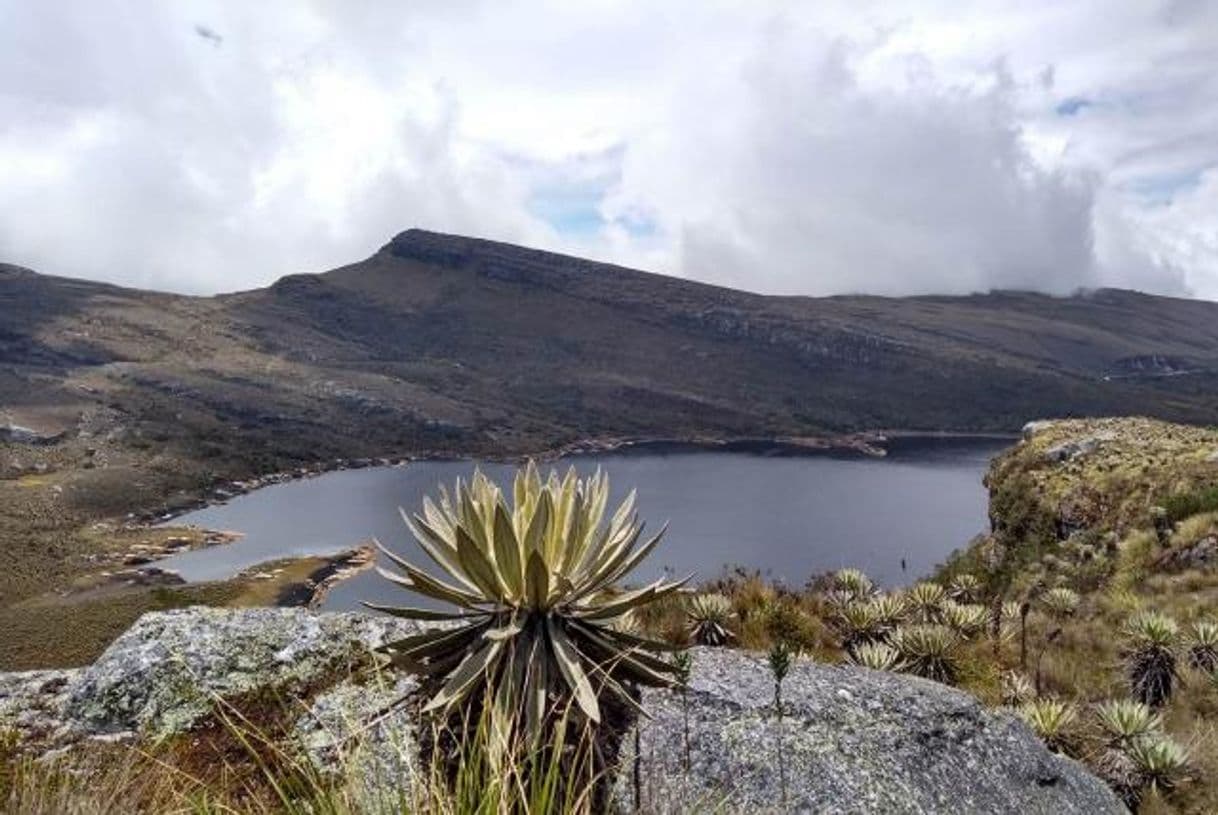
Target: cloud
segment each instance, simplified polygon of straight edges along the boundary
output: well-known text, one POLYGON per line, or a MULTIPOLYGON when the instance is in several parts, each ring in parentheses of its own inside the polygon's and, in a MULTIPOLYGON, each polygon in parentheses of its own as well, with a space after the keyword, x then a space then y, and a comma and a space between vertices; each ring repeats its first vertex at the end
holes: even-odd
POLYGON ((117 1, 0 2, 0 257, 45 271, 190 292, 233 290, 358 260, 410 225, 499 238, 756 290, 806 294, 956 292, 1015 286, 1063 293, 1079 286, 1118 285, 1218 298, 1218 11, 1207 3, 1003 3, 922 0, 894 11, 891 4, 558 2, 414 4, 299 2, 153 4, 132 15, 117 1))
POLYGON ((697 146, 681 155, 665 146, 638 156, 627 174, 628 201, 663 201, 659 211, 677 215, 682 267, 720 282, 775 292, 826 294, 857 291, 888 294, 974 291, 991 287, 1035 288, 1063 292, 1098 282, 1091 253, 1094 182, 1088 175, 1040 167, 1023 144, 1015 116, 1010 79, 1001 67, 994 68, 982 89, 946 86, 921 65, 897 87, 865 87, 857 66, 871 51, 837 39, 816 44, 811 33, 788 26, 763 40, 739 77, 716 87, 713 94, 690 93, 689 105, 707 110, 703 118, 683 110, 664 127, 677 142, 697 146))

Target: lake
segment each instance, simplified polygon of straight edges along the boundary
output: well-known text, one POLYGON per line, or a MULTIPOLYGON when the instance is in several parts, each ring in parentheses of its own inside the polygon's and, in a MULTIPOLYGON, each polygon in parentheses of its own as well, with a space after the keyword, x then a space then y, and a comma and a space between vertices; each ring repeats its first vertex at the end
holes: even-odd
MULTIPOLYGON (((710 579, 736 564, 799 587, 812 575, 848 566, 861 568, 882 585, 900 585, 926 575, 956 549, 987 528, 987 494, 981 482, 990 458, 1010 442, 988 439, 898 440, 885 458, 821 454, 781 455, 710 450, 638 448, 622 452, 572 456, 553 463, 563 471, 572 464, 583 474, 601 467, 610 477, 615 504, 632 488, 638 488, 638 509, 652 530, 669 521, 669 534, 633 579, 637 581, 666 572, 710 579)), ((419 461, 403 466, 341 471, 272 486, 181 516, 171 523, 245 533, 238 543, 180 554, 157 564, 192 581, 222 579, 254 564, 288 556, 335 552, 374 538, 422 566, 430 566, 398 515, 399 505, 413 513, 440 482, 450 485, 459 476, 469 477, 476 466, 504 485, 516 466, 468 461, 419 461)), ((401 602, 407 595, 370 570, 336 586, 325 600, 326 609, 356 609, 361 600, 401 602)))

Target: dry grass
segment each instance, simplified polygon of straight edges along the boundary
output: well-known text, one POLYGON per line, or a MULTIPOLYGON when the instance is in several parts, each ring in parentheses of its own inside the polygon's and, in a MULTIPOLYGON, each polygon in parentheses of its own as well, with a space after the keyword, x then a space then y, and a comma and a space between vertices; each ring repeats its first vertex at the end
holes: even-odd
MULTIPOLYGON (((489 719, 482 717, 451 766, 436 752, 430 764, 388 767, 362 757, 358 750, 345 749, 325 768, 318 766, 292 734, 291 725, 300 714, 302 702, 266 696, 223 702, 217 699, 215 714, 189 732, 165 741, 132 745, 95 743, 52 758, 34 760, 14 756, 0 739, 0 809, 12 815, 161 815, 168 812, 201 815, 347 815, 370 813, 413 815, 489 815, 526 812, 541 815, 588 815, 595 811, 593 797, 598 781, 587 773, 591 731, 573 732, 565 716, 557 717, 548 739, 530 748, 493 748, 489 719)), ((364 722, 347 722, 352 732, 360 732, 364 722)))

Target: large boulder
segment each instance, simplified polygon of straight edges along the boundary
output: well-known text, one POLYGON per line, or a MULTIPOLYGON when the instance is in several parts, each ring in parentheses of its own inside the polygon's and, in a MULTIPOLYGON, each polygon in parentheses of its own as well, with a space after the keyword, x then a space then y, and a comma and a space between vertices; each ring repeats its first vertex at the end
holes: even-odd
POLYGON ((296 608, 218 609, 196 608, 146 614, 69 684, 64 716, 87 734, 137 731, 153 736, 182 731, 211 710, 218 699, 235 699, 249 693, 271 691, 293 696, 323 686, 368 663, 372 648, 417 631, 415 623, 386 616, 344 613, 317 614, 296 608))
MULTIPOLYGON (((1106 786, 1073 760, 1054 755, 1014 716, 985 710, 971 695, 928 681, 896 674, 798 661, 783 684, 784 717, 780 728, 773 705, 773 679, 763 656, 746 652, 696 648, 687 701, 691 768, 684 773, 683 705, 679 694, 661 690, 644 690, 643 705, 651 716, 639 725, 641 800, 646 812, 732 811, 737 812, 894 813, 1042 813, 1049 815, 1120 813, 1127 811, 1106 786), (785 756, 786 798, 783 802, 778 750, 785 756)), ((615 796, 624 809, 634 805, 633 771, 619 777, 615 796)), ((627 738, 626 768, 633 762, 633 738, 627 738)))

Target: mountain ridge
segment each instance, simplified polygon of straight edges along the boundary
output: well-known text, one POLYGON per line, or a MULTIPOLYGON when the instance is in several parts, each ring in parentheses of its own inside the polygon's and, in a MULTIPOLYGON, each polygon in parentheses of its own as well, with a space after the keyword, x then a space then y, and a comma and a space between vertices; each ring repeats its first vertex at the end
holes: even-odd
POLYGON ((370 257, 326 272, 287 275, 265 288, 205 297, 162 293, 44 275, 12 266, 0 267, 0 409, 26 416, 70 403, 116 410, 125 424, 191 446, 221 427, 268 454, 296 447, 292 432, 315 434, 325 455, 436 450, 515 453, 590 438, 807 436, 889 428, 937 431, 1011 431, 1037 416, 1142 413, 1193 423, 1218 421, 1218 304, 1108 289, 1063 297, 1009 290, 964 296, 768 296, 482 239, 412 229, 400 232, 370 257))

